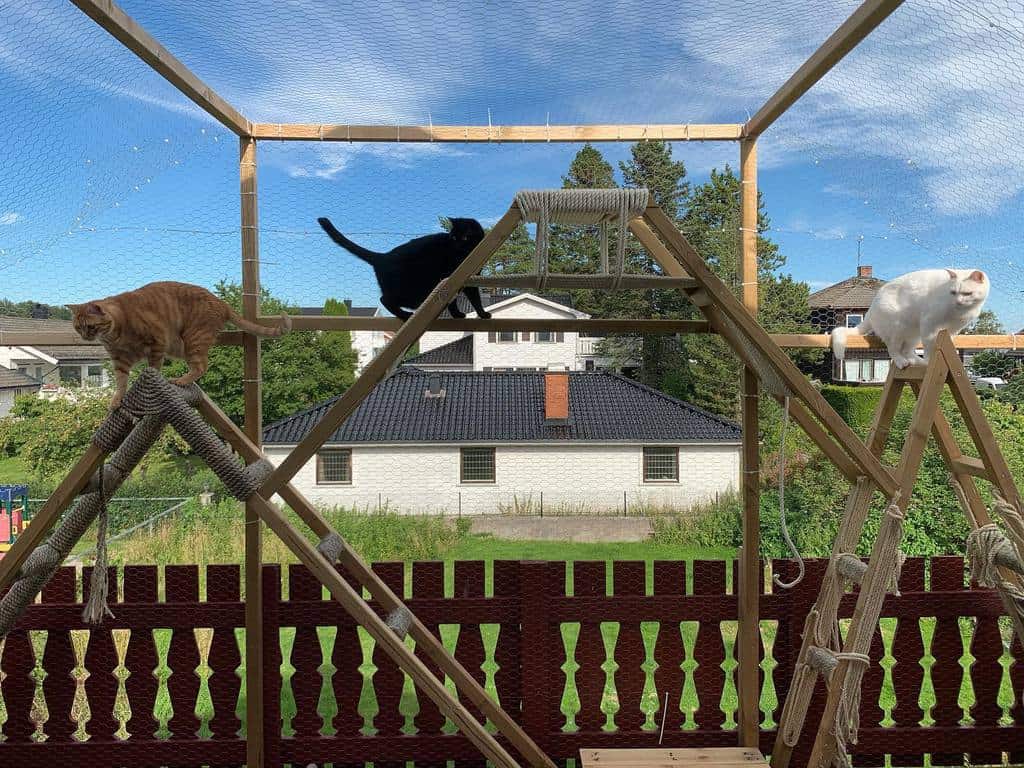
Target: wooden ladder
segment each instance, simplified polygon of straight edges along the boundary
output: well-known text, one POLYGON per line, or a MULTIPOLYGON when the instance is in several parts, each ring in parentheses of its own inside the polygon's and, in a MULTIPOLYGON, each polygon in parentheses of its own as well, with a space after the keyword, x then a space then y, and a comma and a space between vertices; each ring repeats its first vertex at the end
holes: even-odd
MULTIPOLYGON (((873 591, 886 590, 894 574, 893 552, 879 535, 866 564, 855 554, 877 486, 869 477, 861 477, 853 484, 817 601, 808 616, 791 687, 782 714, 772 758, 773 768, 787 768, 796 743, 787 743, 787 731, 799 738, 819 674, 826 678, 827 698, 808 764, 813 768, 824 768, 834 759, 838 748, 835 730, 842 690, 853 663, 862 663, 847 655, 859 643, 862 648, 877 631, 881 610, 881 601, 869 599, 873 591), (854 612, 840 649, 832 635, 840 599, 850 583, 860 587, 854 612)), ((977 478, 988 480, 1009 503, 1020 510, 1021 498, 965 370, 947 332, 941 332, 933 359, 926 365, 890 371, 867 438, 867 448, 881 458, 904 387, 910 387, 917 399, 898 465, 893 471, 897 482, 896 493, 890 498, 901 516, 906 513, 929 436, 933 436, 953 479, 963 488, 964 511, 973 530, 991 522, 976 483, 977 478), (948 384, 979 457, 964 457, 940 405, 940 397, 948 384)), ((1024 627, 1008 593, 998 590, 1020 641, 1024 644, 1024 627)), ((1024 586, 1020 572, 1003 567, 1000 573, 1005 580, 1019 587, 1024 586)), ((883 526, 896 523, 883 519, 883 526)))

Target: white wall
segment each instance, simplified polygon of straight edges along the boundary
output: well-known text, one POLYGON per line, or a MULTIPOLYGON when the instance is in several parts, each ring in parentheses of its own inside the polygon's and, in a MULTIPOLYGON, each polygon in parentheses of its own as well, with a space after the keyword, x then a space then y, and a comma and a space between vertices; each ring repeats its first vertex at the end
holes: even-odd
POLYGON ((387 343, 388 338, 384 331, 376 331, 358 330, 351 333, 352 346, 357 354, 357 362, 355 373, 358 375, 387 343))
POLYGON ((4 389, 0 390, 0 417, 8 415, 14 403, 15 397, 25 394, 34 394, 38 389, 34 387, 19 389, 4 389))
MULTIPOLYGON (((468 514, 493 514, 528 505, 537 514, 542 496, 545 510, 622 513, 624 499, 632 512, 639 506, 670 506, 681 509, 738 487, 740 446, 680 445, 679 483, 643 483, 642 478, 642 445, 576 443, 568 445, 500 445, 495 448, 496 480, 495 484, 460 484, 460 447, 456 444, 412 446, 352 446, 352 483, 348 485, 316 485, 315 460, 304 465, 292 483, 314 503, 324 507, 339 506, 376 510, 379 503, 393 511, 415 514, 434 513, 458 514, 468 514)), ((266 446, 267 456, 278 465, 290 451, 290 447, 266 446)))
MULTIPOLYGON (((534 342, 535 334, 529 333, 529 341, 522 341, 524 333, 516 332, 516 343, 489 342, 487 333, 474 333, 474 370, 483 370, 487 368, 518 367, 546 368, 550 366, 571 370, 577 369, 577 346, 578 332, 565 332, 561 342, 534 342)), ((559 319, 573 318, 575 314, 528 297, 494 310, 493 315, 500 318, 559 319)))

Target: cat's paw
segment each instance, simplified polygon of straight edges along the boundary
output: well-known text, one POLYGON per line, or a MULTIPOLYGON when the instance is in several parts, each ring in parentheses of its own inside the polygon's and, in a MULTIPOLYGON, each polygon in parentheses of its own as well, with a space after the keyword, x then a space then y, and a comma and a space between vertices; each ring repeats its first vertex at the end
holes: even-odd
POLYGON ((109 407, 109 411, 113 412, 114 411, 121 407, 123 400, 123 395, 120 393, 115 393, 110 402, 109 407))
POLYGON ((170 383, 180 387, 185 387, 189 386, 193 382, 185 376, 170 379, 170 383))
POLYGON ((449 313, 452 318, 457 319, 462 319, 466 318, 466 314, 460 310, 449 309, 449 313))
POLYGON ((478 317, 481 319, 489 320, 492 316, 490 312, 482 311, 478 313, 478 317))

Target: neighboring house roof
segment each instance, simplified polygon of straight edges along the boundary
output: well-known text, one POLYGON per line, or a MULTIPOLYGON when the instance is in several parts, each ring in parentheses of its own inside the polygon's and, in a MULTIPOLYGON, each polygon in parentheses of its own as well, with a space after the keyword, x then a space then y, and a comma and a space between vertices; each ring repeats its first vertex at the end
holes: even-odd
MULTIPOLYGON (((544 299, 548 302, 573 310, 574 306, 571 294, 554 292, 532 293, 511 289, 480 288, 483 307, 487 309, 494 305, 502 304, 512 298, 523 296, 532 296, 544 299)), ((457 304, 464 313, 475 316, 475 310, 461 291, 457 297, 457 304)), ((450 318, 451 316, 447 307, 439 317, 450 318)))
POLYGON ((75 333, 73 323, 69 320, 53 318, 44 319, 10 316, 0 316, 0 332, 53 334, 54 333, 75 333))
MULTIPOLYGON (((344 300, 348 310, 348 315, 354 317, 373 317, 377 315, 379 309, 375 306, 353 306, 351 300, 344 300)), ((298 307, 298 313, 302 316, 318 316, 323 315, 323 306, 317 306, 315 307, 298 307)))
MULTIPOLYGON (((406 366, 379 384, 327 442, 335 444, 372 443, 496 442, 563 442, 572 441, 638 443, 739 442, 741 434, 739 425, 623 377, 605 372, 569 372, 569 418, 566 424, 550 425, 545 422, 545 373, 451 372, 433 373, 406 366), (438 398, 424 397, 430 377, 438 377, 445 396, 438 398)), ((263 438, 266 444, 295 444, 304 438, 335 401, 336 397, 266 427, 263 438)))
POLYGON ((83 344, 81 345, 34 345, 29 349, 36 349, 60 362, 89 361, 106 360, 109 356, 103 345, 83 344))
POLYGON ((865 277, 854 276, 810 294, 809 299, 809 307, 814 308, 867 309, 870 305, 877 291, 886 281, 879 278, 869 276, 865 277))
POLYGON ((424 365, 473 365, 473 336, 466 336, 432 349, 405 360, 402 364, 415 366, 424 365))
POLYGON ((24 374, 17 370, 7 368, 0 366, 0 389, 39 388, 40 382, 24 374))

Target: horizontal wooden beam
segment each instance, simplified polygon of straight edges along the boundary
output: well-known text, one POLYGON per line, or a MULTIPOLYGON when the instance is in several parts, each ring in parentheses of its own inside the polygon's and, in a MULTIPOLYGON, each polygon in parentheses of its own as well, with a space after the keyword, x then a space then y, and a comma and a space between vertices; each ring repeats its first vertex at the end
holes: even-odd
MULTIPOLYGON (((456 332, 479 331, 532 331, 579 332, 584 331, 631 334, 648 333, 658 334, 708 333, 707 321, 662 319, 647 320, 581 318, 551 319, 503 318, 482 319, 467 318, 463 319, 439 319, 432 322, 426 330, 456 332)), ((293 330, 362 330, 397 331, 403 324, 397 318, 389 317, 291 316, 293 330)), ((264 325, 279 322, 280 317, 260 317, 259 322, 264 325)))
MULTIPOLYGON (((547 276, 543 286, 547 289, 635 290, 662 289, 666 290, 696 287, 693 279, 658 275, 647 275, 625 274, 617 279, 615 275, 599 274, 558 274, 547 276)), ((538 287, 538 275, 517 275, 504 275, 478 276, 468 279, 466 284, 470 286, 529 289, 538 287)))
POLYGON ((166 79, 187 97, 229 129, 241 136, 248 135, 251 129, 250 122, 193 73, 124 11, 110 0, 70 0, 74 5, 166 79))
POLYGON ((515 142, 605 142, 654 140, 677 141, 739 141, 743 133, 743 124, 641 124, 619 125, 472 125, 357 125, 322 123, 299 124, 253 123, 251 130, 254 138, 293 141, 409 142, 488 143, 515 142))
MULTIPOLYGON (((9 332, 0 328, 0 346, 96 346, 96 342, 85 341, 74 331, 63 332, 9 332)), ((237 346, 242 344, 243 331, 223 331, 218 334, 216 345, 230 345, 237 346)))
MULTIPOLYGON (((952 342, 957 349, 968 350, 996 349, 1009 350, 1019 349, 1024 353, 1024 335, 981 335, 964 334, 953 337, 952 342)), ((831 344, 830 336, 826 334, 770 334, 778 345, 787 348, 829 348, 831 344)), ((885 350, 885 346, 879 338, 851 335, 847 336, 847 350, 885 350)))
POLYGON ((744 126, 744 137, 756 137, 773 124, 793 104, 825 75, 884 20, 902 4, 903 0, 866 0, 768 100, 744 126))

